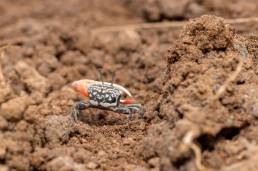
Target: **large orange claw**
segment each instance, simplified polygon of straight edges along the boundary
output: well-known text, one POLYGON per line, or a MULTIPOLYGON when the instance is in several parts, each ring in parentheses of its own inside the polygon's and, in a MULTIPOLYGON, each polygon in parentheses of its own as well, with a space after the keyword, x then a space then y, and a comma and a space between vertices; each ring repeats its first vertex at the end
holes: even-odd
POLYGON ((89 95, 86 83, 84 81, 78 80, 80 81, 76 81, 71 84, 71 86, 74 90, 78 92, 82 95, 86 97, 90 96, 89 95))
MULTIPOLYGON (((112 85, 110 84, 112 83, 107 82, 103 82, 92 80, 85 79, 77 81, 76 81, 72 84, 77 84, 77 83, 81 85, 84 85, 85 87, 89 87, 89 85, 94 84, 105 84, 112 85)), ((112 84, 114 87, 118 89, 122 92, 129 96, 130 97, 132 97, 132 95, 127 89, 120 85, 116 84, 112 84)), ((84 91, 83 89, 82 91, 84 91)))

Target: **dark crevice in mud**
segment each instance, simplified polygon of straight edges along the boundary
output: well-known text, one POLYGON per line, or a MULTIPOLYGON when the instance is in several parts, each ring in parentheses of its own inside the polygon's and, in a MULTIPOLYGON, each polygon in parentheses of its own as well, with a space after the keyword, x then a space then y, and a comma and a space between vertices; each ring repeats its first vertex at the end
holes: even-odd
POLYGON ((73 49, 73 45, 75 44, 75 41, 73 37, 69 35, 62 35, 61 34, 60 39, 66 47, 67 50, 69 50, 73 49))
POLYGON ((181 112, 179 112, 181 111, 176 108, 175 111, 180 119, 183 119, 184 118, 184 114, 181 112))
POLYGON ((149 18, 149 14, 145 12, 143 12, 143 18, 145 18, 145 21, 148 22, 155 22, 159 23, 157 22, 172 21, 185 21, 187 18, 183 16, 168 16, 164 14, 161 13, 159 17, 155 19, 150 17, 149 18))
POLYGON ((181 167, 187 165, 185 164, 191 160, 191 157, 183 157, 178 159, 177 160, 172 162, 172 165, 176 168, 180 170, 181 167))
POLYGON ((181 83, 187 80, 189 75, 190 75, 190 72, 187 72, 182 74, 182 79, 180 83, 181 83))
POLYGON ((32 93, 31 89, 27 86, 29 85, 24 85, 24 91, 29 95, 33 94, 32 93))
POLYGON ((213 135, 206 134, 204 134, 200 136, 197 140, 197 142, 201 148, 202 151, 209 150, 207 151, 212 151, 214 148, 215 141, 215 137, 211 136, 213 135))
POLYGON ((217 48, 214 50, 219 51, 226 52, 228 48, 229 47, 225 47, 223 48, 217 48))
MULTIPOLYGON (((74 137, 80 136, 80 131, 79 130, 75 130, 75 131, 70 132, 68 136, 68 138, 69 136, 68 141, 74 137)), ((86 135, 84 135, 84 138, 88 136, 86 135)), ((66 145, 68 142, 65 142, 66 145)))
POLYGON ((160 112, 160 104, 161 106, 160 102, 158 102, 155 108, 155 112, 156 110, 159 114, 160 112))
POLYGON ((238 135, 239 135, 239 134, 241 130, 241 128, 231 127, 229 128, 224 128, 217 134, 216 139, 218 140, 222 139, 231 140, 238 135))
POLYGON ((59 62, 61 59, 61 57, 66 53, 63 51, 59 51, 61 52, 57 52, 55 55, 56 58, 59 62))
POLYGON ((6 164, 6 160, 4 159, 0 159, 0 164, 2 164, 2 165, 6 164))
POLYGON ((171 17, 163 14, 161 14, 160 18, 160 22, 163 21, 184 21, 187 19, 183 16, 175 16, 171 17))
POLYGON ((44 92, 46 93, 42 95, 45 95, 43 96, 47 98, 47 96, 48 98, 50 94, 51 96, 51 92, 52 94, 55 90, 54 91, 53 87, 48 87, 50 88, 46 91, 48 92, 44 92))
POLYGON ((245 80, 237 80, 236 83, 237 85, 241 85, 245 84, 245 80))
POLYGON ((42 128, 41 132, 42 130, 42 136, 40 138, 41 143, 40 141, 41 144, 41 147, 44 148, 45 148, 48 142, 47 139, 46 132, 46 128, 42 128))
MULTIPOLYGON (((229 47, 225 47, 221 48, 215 48, 213 49, 214 51, 219 52, 226 52, 228 48, 229 47)), ((204 55, 209 53, 213 50, 210 49, 203 49, 202 52, 204 55)))
POLYGON ((31 171, 39 171, 41 170, 35 167, 30 168, 33 170, 31 171))
POLYGON ((249 126, 249 125, 247 122, 246 124, 242 124, 244 125, 240 127, 232 127, 224 128, 215 136, 213 136, 209 134, 204 134, 202 135, 196 140, 200 147, 202 151, 213 151, 214 149, 214 147, 219 141, 224 140, 232 140, 237 136, 238 136, 243 129, 249 126))
POLYGON ((75 51, 77 51, 81 54, 86 57, 87 55, 82 49, 75 47, 74 46, 72 50, 75 51))

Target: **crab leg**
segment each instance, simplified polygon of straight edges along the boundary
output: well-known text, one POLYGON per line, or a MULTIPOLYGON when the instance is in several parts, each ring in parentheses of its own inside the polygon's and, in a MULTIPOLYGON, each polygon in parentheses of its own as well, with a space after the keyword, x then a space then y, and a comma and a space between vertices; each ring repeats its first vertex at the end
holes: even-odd
POLYGON ((132 113, 133 114, 138 112, 141 118, 143 118, 144 110, 141 105, 136 103, 137 104, 124 105, 126 106, 122 105, 112 109, 112 111, 119 113, 126 114, 127 114, 129 119, 130 121, 132 117, 132 113))
POLYGON ((127 105, 128 104, 134 104, 137 102, 133 99, 120 99, 120 103, 123 104, 127 105))
POLYGON ((130 110, 130 112, 131 110, 133 114, 134 112, 135 114, 137 111, 142 119, 145 111, 141 104, 137 103, 133 104, 127 106, 130 110))
POLYGON ((140 103, 135 103, 137 102, 133 99, 120 99, 120 103, 126 106, 131 112, 132 113, 140 112, 139 113, 139 114, 141 117, 142 118, 145 111, 144 110, 140 103))
POLYGON ((84 102, 85 101, 80 101, 76 103, 73 107, 71 112, 71 116, 74 122, 78 122, 78 115, 79 115, 81 110, 85 110, 87 108, 91 107, 90 103, 84 102))
POLYGON ((112 111, 119 113, 126 114, 130 117, 128 118, 131 119, 132 115, 132 111, 126 106, 119 106, 117 107, 112 109, 112 111))

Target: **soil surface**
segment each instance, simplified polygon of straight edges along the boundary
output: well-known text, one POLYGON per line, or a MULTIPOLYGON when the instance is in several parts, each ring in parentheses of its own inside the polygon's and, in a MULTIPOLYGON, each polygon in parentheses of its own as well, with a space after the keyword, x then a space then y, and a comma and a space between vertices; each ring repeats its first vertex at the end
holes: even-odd
POLYGON ((7 47, 0 52, 0 171, 27 171, 31 170, 48 171, 122 170, 129 171, 161 171, 234 170, 258 170, 258 69, 258 47, 257 39, 258 22, 249 22, 228 25, 224 18, 252 17, 258 15, 258 4, 256 0, 241 1, 203 0, 184 0, 180 1, 156 0, 141 1, 135 0, 87 0, 52 1, 2 0, 0 4, 0 46, 7 47), (127 88, 144 107, 146 111, 143 119, 134 114, 130 122, 125 115, 99 109, 87 109, 82 112, 76 124, 71 118, 71 108, 75 102, 84 99, 71 89, 70 85, 74 80, 87 79, 99 80, 98 69, 102 69, 104 81, 112 81, 112 70, 116 73, 115 82, 127 88), (166 20, 176 21, 190 19, 183 27, 145 27, 141 24, 153 21, 160 22, 166 20), (216 16, 202 14, 215 14, 216 16), (135 27, 129 27, 133 23, 135 27))

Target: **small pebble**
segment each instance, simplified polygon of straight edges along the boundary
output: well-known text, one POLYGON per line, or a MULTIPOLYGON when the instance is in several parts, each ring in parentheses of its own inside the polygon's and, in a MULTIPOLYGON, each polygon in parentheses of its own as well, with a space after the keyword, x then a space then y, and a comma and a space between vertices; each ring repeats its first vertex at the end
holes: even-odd
POLYGON ((19 122, 18 123, 16 126, 16 130, 19 131, 26 131, 28 129, 28 125, 26 121, 23 120, 19 122))
POLYGON ((105 156, 106 154, 106 152, 102 150, 98 152, 98 155, 101 156, 105 156))
POLYGON ((4 159, 6 154, 6 148, 2 147, 0 147, 0 159, 4 159))
POLYGON ((4 165, 0 165, 0 171, 9 171, 8 167, 4 165))
POLYGON ((134 143, 134 142, 133 138, 127 138, 123 140, 123 144, 125 145, 129 145, 133 143, 134 143))
POLYGON ((148 171, 148 169, 144 167, 140 166, 138 166, 133 170, 136 171, 148 171))
POLYGON ((96 169, 99 165, 98 164, 93 162, 89 162, 87 165, 87 168, 92 169, 96 169))
POLYGON ((6 119, 4 117, 0 116, 0 130, 2 130, 7 129, 8 125, 8 123, 6 119))
POLYGON ((148 159, 148 163, 151 167, 155 167, 159 166, 160 161, 161 160, 157 157, 153 158, 152 157, 149 161, 148 159))

